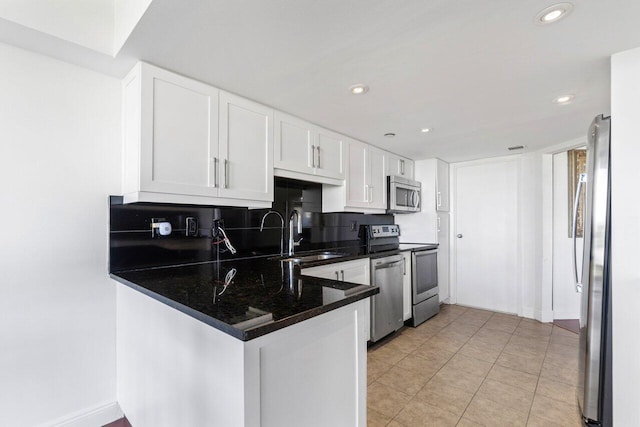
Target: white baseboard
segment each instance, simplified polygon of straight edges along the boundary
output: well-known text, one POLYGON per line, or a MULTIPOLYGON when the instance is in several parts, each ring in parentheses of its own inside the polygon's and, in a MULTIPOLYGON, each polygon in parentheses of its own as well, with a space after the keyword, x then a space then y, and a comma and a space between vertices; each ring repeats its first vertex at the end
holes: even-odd
POLYGON ((109 402, 68 414, 58 419, 41 425, 40 427, 90 427, 103 426, 119 419, 123 417, 123 413, 117 402, 109 402))
POLYGON ((545 323, 549 323, 553 322, 554 318, 554 314, 552 310, 542 311, 538 310, 536 313, 536 319, 540 321, 545 323))
POLYGON ((531 307, 523 307, 522 310, 521 316, 527 318, 533 319, 537 319, 535 315, 535 312, 533 308, 531 307))

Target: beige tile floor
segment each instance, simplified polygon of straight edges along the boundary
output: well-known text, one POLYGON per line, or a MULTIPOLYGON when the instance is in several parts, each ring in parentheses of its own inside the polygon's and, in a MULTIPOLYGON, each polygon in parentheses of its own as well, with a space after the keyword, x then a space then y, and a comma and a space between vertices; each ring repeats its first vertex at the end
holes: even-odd
POLYGON ((438 315, 416 328, 406 327, 368 350, 368 426, 412 427, 417 426, 546 426, 581 426, 575 397, 578 363, 577 357, 578 335, 555 326, 519 317, 453 305, 443 305, 438 315))

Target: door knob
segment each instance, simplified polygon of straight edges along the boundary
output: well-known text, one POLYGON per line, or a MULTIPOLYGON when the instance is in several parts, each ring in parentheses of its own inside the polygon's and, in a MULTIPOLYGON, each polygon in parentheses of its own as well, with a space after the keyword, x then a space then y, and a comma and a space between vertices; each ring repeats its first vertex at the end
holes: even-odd
POLYGON ((461 238, 464 236, 461 234, 457 234, 457 238, 461 238))

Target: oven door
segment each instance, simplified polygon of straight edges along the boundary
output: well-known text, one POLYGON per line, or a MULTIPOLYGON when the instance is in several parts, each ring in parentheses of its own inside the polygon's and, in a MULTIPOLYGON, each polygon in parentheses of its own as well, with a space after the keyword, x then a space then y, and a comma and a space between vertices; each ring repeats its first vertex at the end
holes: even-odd
POLYGON ((412 253, 412 296, 414 305, 419 303, 439 293, 438 284, 437 259, 437 249, 431 249, 433 250, 416 251, 412 253))
POLYGON ((396 212, 419 212, 421 203, 420 189, 415 187, 396 183, 391 183, 389 186, 389 211, 396 212))

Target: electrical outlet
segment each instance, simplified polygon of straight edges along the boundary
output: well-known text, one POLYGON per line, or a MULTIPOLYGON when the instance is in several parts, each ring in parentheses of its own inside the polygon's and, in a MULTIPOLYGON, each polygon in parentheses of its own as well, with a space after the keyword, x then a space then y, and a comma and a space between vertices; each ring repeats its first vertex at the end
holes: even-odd
POLYGON ((194 217, 187 217, 186 219, 185 234, 187 237, 197 237, 198 233, 198 226, 197 219, 194 217))

